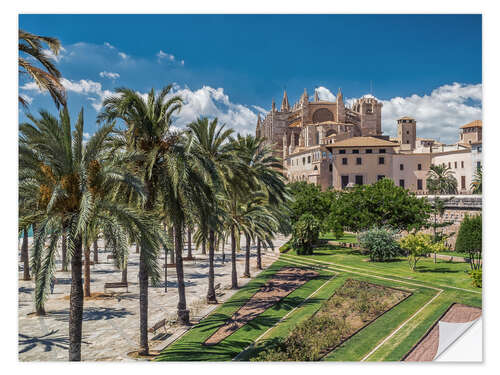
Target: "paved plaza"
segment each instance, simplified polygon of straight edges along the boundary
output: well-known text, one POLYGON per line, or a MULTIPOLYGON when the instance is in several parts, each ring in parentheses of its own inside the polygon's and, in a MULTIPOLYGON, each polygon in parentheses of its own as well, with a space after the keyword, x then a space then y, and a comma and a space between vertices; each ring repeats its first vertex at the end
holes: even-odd
MULTIPOLYGON (((95 299, 85 300, 83 315, 82 360, 91 361, 114 361, 135 360, 127 354, 138 349, 139 335, 139 309, 138 274, 139 254, 135 254, 135 247, 131 247, 128 268, 129 287, 127 292, 119 290, 108 291, 112 296, 95 299)), ((47 316, 38 317, 31 313, 35 312, 33 300, 34 281, 22 281, 22 263, 20 263, 18 288, 19 306, 18 312, 19 330, 19 361, 67 361, 69 340, 68 333, 69 307, 69 296, 71 280, 70 272, 56 272, 57 281, 53 294, 49 295, 46 305, 47 316)), ((208 257, 199 251, 192 251, 197 261, 184 261, 184 267, 187 303, 189 310, 194 324, 218 306, 205 304, 208 282, 208 257)), ((168 268, 167 292, 165 294, 163 274, 161 284, 149 287, 149 303, 148 326, 151 327, 160 320, 174 321, 176 317, 176 308, 178 300, 175 268, 168 268)), ((104 293, 104 282, 121 282, 121 271, 115 268, 113 261, 106 258, 110 253, 99 242, 99 264, 91 265, 91 293, 104 293)), ((231 280, 230 245, 225 244, 225 263, 222 265, 222 255, 219 251, 215 257, 215 284, 221 283, 218 301, 223 303, 237 291, 230 290, 231 280)), ((187 328, 170 323, 166 330, 160 329, 154 333, 149 333, 151 351, 159 351, 184 333, 187 328)), ((275 242, 275 249, 262 250, 262 261, 264 269, 273 263, 279 255, 278 249, 288 238, 278 237, 275 242)), ((239 277, 239 286, 245 285, 250 279, 241 277, 244 270, 244 238, 242 238, 241 250, 237 255, 237 270, 239 277)), ((259 273, 256 266, 255 246, 252 246, 251 269, 252 278, 259 273)), ((165 263, 162 254, 159 262, 161 266, 165 263)), ((59 262, 56 269, 62 268, 59 262)))

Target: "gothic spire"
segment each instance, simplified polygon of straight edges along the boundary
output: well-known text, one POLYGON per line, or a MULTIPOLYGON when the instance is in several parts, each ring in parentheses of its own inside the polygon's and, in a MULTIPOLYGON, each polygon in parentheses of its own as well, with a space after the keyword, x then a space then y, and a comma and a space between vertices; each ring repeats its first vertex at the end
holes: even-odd
POLYGON ((319 102, 319 98, 317 89, 315 89, 314 100, 315 102, 319 102))
POLYGON ((276 110, 276 104, 274 98, 272 100, 272 112, 275 112, 276 110))
POLYGON ((284 94, 283 97, 280 111, 282 112, 289 111, 289 104, 286 90, 284 90, 284 94))

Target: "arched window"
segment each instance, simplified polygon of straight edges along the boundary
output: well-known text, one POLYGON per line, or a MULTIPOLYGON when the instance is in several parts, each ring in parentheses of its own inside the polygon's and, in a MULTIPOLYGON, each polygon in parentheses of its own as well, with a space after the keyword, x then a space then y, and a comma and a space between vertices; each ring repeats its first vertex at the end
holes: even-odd
POLYGON ((332 112, 325 108, 320 108, 314 112, 313 117, 312 116, 313 123, 317 123, 327 121, 334 121, 334 117, 332 112))

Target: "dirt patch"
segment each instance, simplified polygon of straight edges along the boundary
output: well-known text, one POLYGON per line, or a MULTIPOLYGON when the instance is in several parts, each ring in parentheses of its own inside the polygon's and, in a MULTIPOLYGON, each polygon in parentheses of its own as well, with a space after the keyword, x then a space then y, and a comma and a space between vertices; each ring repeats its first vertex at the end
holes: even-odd
POLYGON ((303 284, 320 274, 316 271, 304 269, 296 267, 283 267, 269 280, 222 326, 205 341, 203 345, 215 345, 226 338, 253 319, 278 302, 303 284))
POLYGON ((392 288, 361 281, 349 279, 340 287, 330 299, 323 303, 320 309, 310 318, 293 329, 287 338, 282 339, 257 356, 251 361, 318 361, 372 322, 411 295, 408 291, 392 288))
POLYGON ((472 321, 480 317, 482 312, 480 308, 454 303, 447 310, 434 324, 426 334, 408 353, 403 359, 403 361, 433 361, 437 353, 439 345, 439 321, 454 323, 463 323, 472 321))

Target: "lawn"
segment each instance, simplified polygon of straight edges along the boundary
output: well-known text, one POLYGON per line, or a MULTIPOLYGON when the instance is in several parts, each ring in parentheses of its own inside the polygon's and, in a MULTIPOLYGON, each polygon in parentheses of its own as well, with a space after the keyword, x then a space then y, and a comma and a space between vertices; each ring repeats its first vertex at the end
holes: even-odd
MULTIPOLYGON (((286 338, 296 325, 308 319, 323 305, 348 278, 411 291, 411 296, 368 325, 322 359, 328 361, 399 361, 425 333, 442 313, 454 302, 481 307, 482 301, 481 289, 473 288, 467 272, 470 266, 464 263, 453 263, 427 258, 419 261, 416 272, 411 271, 405 258, 389 262, 368 262, 368 257, 353 249, 347 249, 331 245, 324 245, 314 249, 314 254, 310 256, 297 256, 294 250, 280 256, 279 260, 240 290, 230 299, 176 342, 163 351, 157 360, 180 361, 229 361, 238 356, 237 360, 250 360, 276 340, 286 338), (306 283, 252 321, 215 346, 207 347, 201 344, 240 307, 278 270, 285 265, 321 266, 320 277, 306 283), (316 290, 315 295, 301 305, 316 290), (293 310, 285 319, 278 321, 293 310)), ((354 235, 347 235, 341 242, 355 241, 354 235)))

